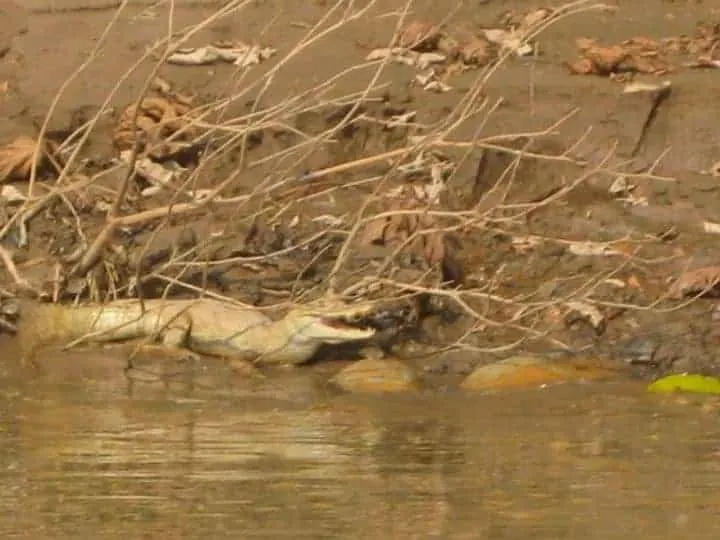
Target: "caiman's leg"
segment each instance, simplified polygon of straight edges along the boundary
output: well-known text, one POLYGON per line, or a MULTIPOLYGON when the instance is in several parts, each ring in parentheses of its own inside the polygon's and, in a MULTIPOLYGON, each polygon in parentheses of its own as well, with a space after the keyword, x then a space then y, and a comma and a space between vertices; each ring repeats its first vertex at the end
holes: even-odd
POLYGON ((251 360, 243 357, 228 357, 227 360, 233 372, 244 377, 266 378, 258 368, 257 368, 251 360))
POLYGON ((133 360, 140 355, 178 361, 192 363, 200 360, 201 356, 187 348, 188 338, 191 330, 192 322, 189 316, 182 315, 169 322, 161 331, 161 344, 155 344, 146 342, 139 344, 131 354, 128 361, 128 368, 133 369, 133 360))

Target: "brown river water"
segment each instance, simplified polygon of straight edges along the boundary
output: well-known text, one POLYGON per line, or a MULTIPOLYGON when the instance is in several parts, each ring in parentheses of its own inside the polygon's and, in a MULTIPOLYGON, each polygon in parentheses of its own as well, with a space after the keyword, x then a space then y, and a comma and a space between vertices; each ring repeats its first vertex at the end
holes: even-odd
POLYGON ((270 377, 270 382, 252 383, 197 375, 162 383, 128 378, 113 362, 97 369, 102 352, 89 359, 75 356, 44 358, 46 369, 20 368, 9 353, 1 369, 0 423, 0 538, 205 538, 389 538, 582 539, 720 538, 720 405, 711 399, 665 397, 646 394, 641 383, 599 383, 476 396, 455 391, 386 396, 341 395, 329 393, 310 368, 270 377))

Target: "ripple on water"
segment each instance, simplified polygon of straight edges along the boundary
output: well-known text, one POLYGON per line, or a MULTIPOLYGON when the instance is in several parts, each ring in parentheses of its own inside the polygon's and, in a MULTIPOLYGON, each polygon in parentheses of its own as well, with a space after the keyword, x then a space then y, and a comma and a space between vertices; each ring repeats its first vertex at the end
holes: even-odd
MULTIPOLYGON (((718 537, 720 429, 715 408, 703 402, 646 395, 641 386, 608 383, 565 386, 492 395, 448 394, 306 396, 305 400, 254 398, 250 392, 163 389, 134 395, 109 383, 8 380, 0 402, 3 467, 0 506, 13 519, 0 520, 0 533, 7 536, 20 532, 38 538, 240 537, 425 538, 613 538, 718 537)), ((274 383, 293 388, 293 375, 274 379, 274 383)))

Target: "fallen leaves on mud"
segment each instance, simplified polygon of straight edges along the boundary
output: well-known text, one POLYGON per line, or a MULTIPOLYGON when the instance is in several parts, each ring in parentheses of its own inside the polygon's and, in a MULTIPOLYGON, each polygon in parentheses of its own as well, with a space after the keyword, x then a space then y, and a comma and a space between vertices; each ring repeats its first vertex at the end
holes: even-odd
POLYGON ((677 36, 657 39, 641 36, 637 36, 617 44, 609 45, 601 45, 595 39, 581 38, 576 42, 582 57, 576 61, 565 63, 569 70, 574 74, 609 76, 614 77, 626 73, 635 73, 660 75, 673 71, 677 66, 696 68, 720 68, 720 60, 717 56, 716 50, 720 40, 720 23, 702 23, 697 25, 694 36, 677 36), (689 60, 674 57, 689 57, 689 60))
POLYGON ((514 19, 503 20, 502 27, 484 29, 477 33, 468 33, 460 38, 452 36, 438 25, 428 21, 414 20, 403 26, 392 41, 391 48, 375 48, 366 57, 367 62, 386 59, 424 71, 414 76, 414 82, 427 91, 446 92, 453 88, 447 81, 450 76, 463 71, 488 65, 497 60, 500 52, 507 50, 517 56, 525 56, 533 53, 536 48, 526 40, 526 35, 546 18, 552 15, 553 10, 543 8, 525 14, 518 25, 514 19))
POLYGON ((276 54, 276 50, 269 47, 261 47, 257 45, 249 45, 242 42, 218 42, 202 47, 181 49, 172 54, 167 58, 167 62, 171 64, 193 66, 207 65, 220 61, 227 62, 241 68, 257 65, 276 54))
POLYGON ((447 254, 447 247, 444 233, 436 229, 437 225, 433 216, 418 211, 427 209, 427 202, 418 197, 417 192, 412 185, 405 185, 399 190, 390 204, 387 213, 394 214, 372 220, 366 226, 359 241, 364 245, 381 245, 398 249, 402 252, 409 253, 422 259, 431 264, 443 261, 447 254))
POLYGON ((599 309, 595 306, 586 302, 578 301, 571 301, 564 304, 569 309, 565 316, 565 323, 569 326, 580 320, 584 321, 591 325, 598 335, 603 333, 605 329, 606 321, 605 317, 599 309))
POLYGON ((484 66, 490 63, 496 56, 496 49, 489 40, 479 37, 474 36, 462 43, 458 47, 458 54, 463 64, 470 66, 484 66))
POLYGON ((422 52, 432 51, 437 49, 443 34, 438 26, 426 21, 412 21, 402 28, 394 41, 395 46, 422 52))
POLYGON ((591 39, 582 38, 577 41, 577 45, 583 56, 579 61, 566 64, 572 73, 585 75, 592 74, 606 76, 613 74, 630 73, 639 73, 659 75, 669 72, 671 68, 659 41, 643 38, 633 38, 616 45, 604 46, 591 39))
POLYGON ((174 155, 185 150, 190 146, 195 131, 189 126, 192 118, 191 111, 191 99, 177 94, 170 94, 166 96, 147 97, 141 100, 139 104, 132 104, 123 111, 118 121, 113 137, 113 144, 120 152, 130 150, 138 143, 138 152, 148 151, 149 156, 158 160, 168 159, 174 155))
POLYGON ((499 19, 503 26, 517 31, 528 31, 541 23, 550 17, 554 12, 553 8, 542 7, 526 12, 518 12, 510 10, 502 14, 499 19))
MULTIPOLYGON (((33 158, 34 153, 38 144, 36 140, 27 136, 20 136, 11 142, 0 148, 0 183, 28 180, 31 174, 33 158)), ((43 166, 47 156, 45 146, 40 151, 38 166, 43 166)))

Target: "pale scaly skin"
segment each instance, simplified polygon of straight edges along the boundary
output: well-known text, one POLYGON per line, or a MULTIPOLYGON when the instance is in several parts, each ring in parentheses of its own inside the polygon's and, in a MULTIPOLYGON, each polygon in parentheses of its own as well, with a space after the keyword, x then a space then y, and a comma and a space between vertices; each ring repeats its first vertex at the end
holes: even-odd
POLYGON ((19 335, 25 358, 30 358, 39 347, 54 344, 65 344, 80 339, 92 342, 111 342, 146 338, 157 339, 168 352, 189 351, 200 354, 275 364, 300 364, 310 359, 322 344, 336 344, 367 339, 374 335, 374 330, 345 325, 341 322, 373 314, 373 304, 343 305, 328 302, 294 308, 282 319, 274 321, 255 308, 237 306, 217 300, 204 298, 196 300, 121 300, 102 305, 72 306, 34 303, 23 306, 19 335))

